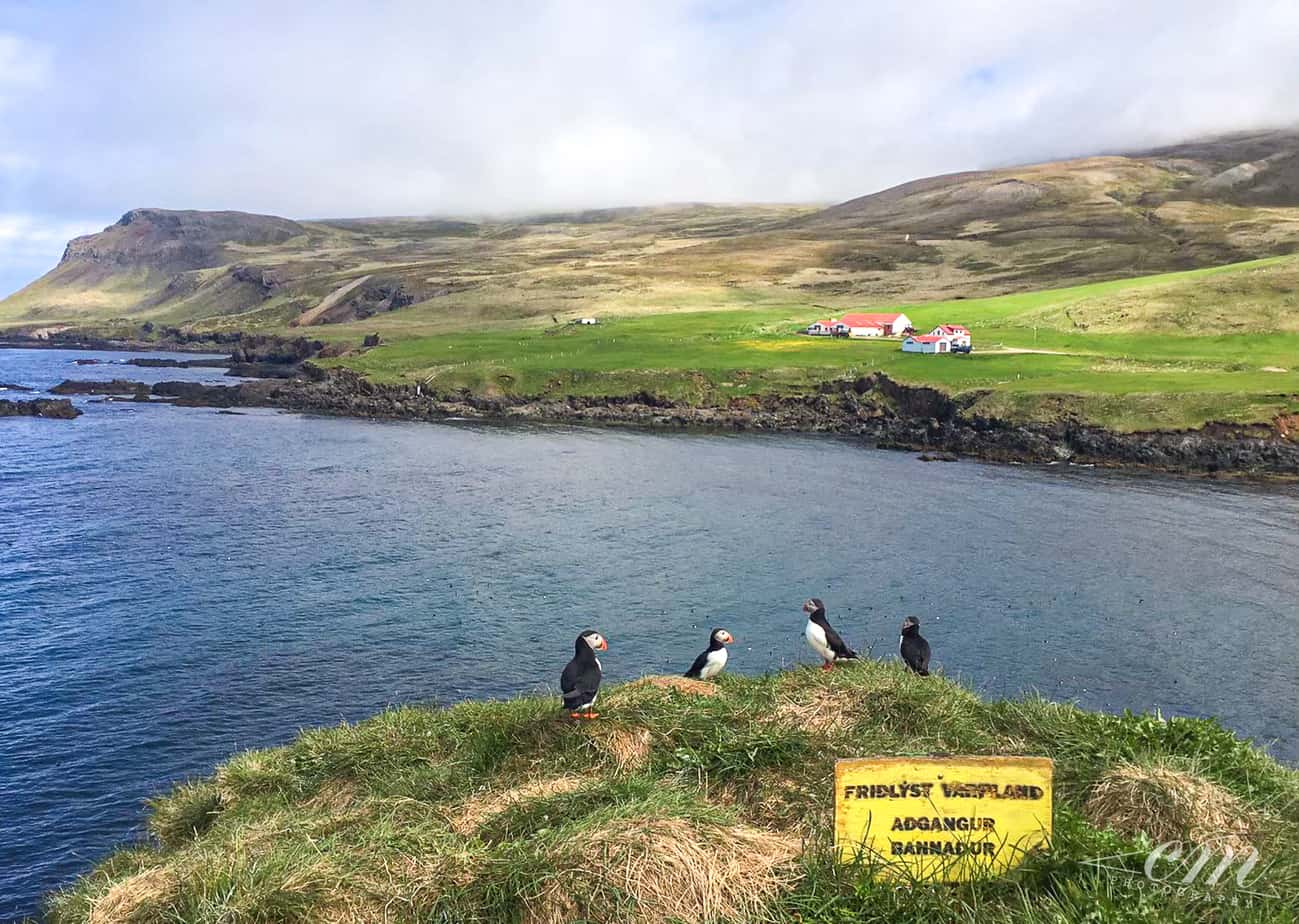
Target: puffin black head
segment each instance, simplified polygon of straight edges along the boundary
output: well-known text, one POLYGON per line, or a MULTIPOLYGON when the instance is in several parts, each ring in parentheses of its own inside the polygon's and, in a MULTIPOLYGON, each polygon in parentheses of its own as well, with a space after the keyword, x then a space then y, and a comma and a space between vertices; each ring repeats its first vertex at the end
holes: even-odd
POLYGON ((907 616, 903 621, 901 628, 901 634, 905 636, 918 634, 919 622, 918 618, 913 616, 907 616))
POLYGON ((728 631, 723 628, 714 628, 710 635, 710 648, 719 648, 734 641, 733 636, 728 631))
POLYGON ((603 651, 608 651, 608 644, 604 637, 598 632, 594 630, 587 630, 579 635, 575 643, 575 648, 578 653, 583 652, 584 645, 588 650, 603 651))
POLYGON ((825 609, 823 602, 818 598, 810 598, 804 604, 802 608, 804 613, 810 616, 814 616, 818 614, 824 615, 825 609))

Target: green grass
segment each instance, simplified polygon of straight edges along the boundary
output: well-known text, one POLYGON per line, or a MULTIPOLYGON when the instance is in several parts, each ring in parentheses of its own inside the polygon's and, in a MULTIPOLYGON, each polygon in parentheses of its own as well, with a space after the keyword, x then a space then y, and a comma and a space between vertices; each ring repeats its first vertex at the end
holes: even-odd
POLYGON ((902 382, 937 386, 953 394, 989 390, 1007 396, 994 404, 1029 420, 1065 406, 1087 420, 1124 430, 1195 427, 1207 421, 1264 422, 1299 407, 1299 330, 1261 333, 1182 325, 1177 333, 1081 329, 1070 325, 1067 313, 1155 292, 1164 305, 1180 305, 1213 280, 1227 280, 1259 305, 1270 292, 1286 311, 1293 292, 1277 282, 1299 272, 1299 258, 1285 257, 1215 268, 998 297, 903 306, 918 328, 926 330, 941 322, 966 324, 973 330, 977 351, 967 357, 902 354, 896 341, 834 340, 797 335, 802 326, 827 312, 794 305, 602 317, 600 326, 513 324, 476 332, 407 337, 395 318, 385 332, 389 344, 339 362, 380 381, 421 382, 438 389, 529 395, 620 395, 646 390, 681 400, 713 403, 742 395, 808 390, 823 381, 881 371, 902 382), (1008 353, 1005 348, 1054 352, 1008 353))
POLYGON ((918 678, 892 663, 864 662, 827 674, 808 668, 757 677, 724 676, 714 698, 638 685, 607 690, 599 722, 575 725, 562 716, 554 699, 531 697, 438 709, 413 706, 390 710, 359 724, 307 731, 287 747, 239 754, 208 779, 191 782, 152 802, 151 841, 125 848, 48 902, 52 922, 179 922, 542 921, 555 912, 552 884, 572 892, 563 920, 664 921, 652 887, 683 846, 696 850, 696 863, 735 879, 721 896, 733 902, 766 883, 762 904, 730 919, 831 924, 853 921, 1294 921, 1293 897, 1299 894, 1299 776, 1209 721, 1102 715, 1040 700, 985 701, 942 677, 918 678), (888 885, 830 859, 833 763, 835 758, 940 753, 1047 755, 1057 762, 1054 848, 1003 879, 956 885, 888 885), (1252 895, 1229 883, 1215 888, 1149 882, 1139 869, 1152 841, 1139 830, 1117 833, 1084 807, 1097 781, 1118 765, 1172 766, 1211 782, 1238 800, 1262 859, 1252 895), (1088 865, 1089 859, 1135 852, 1111 871, 1088 865), (603 859, 582 858, 582 845, 592 839, 610 845, 603 859))

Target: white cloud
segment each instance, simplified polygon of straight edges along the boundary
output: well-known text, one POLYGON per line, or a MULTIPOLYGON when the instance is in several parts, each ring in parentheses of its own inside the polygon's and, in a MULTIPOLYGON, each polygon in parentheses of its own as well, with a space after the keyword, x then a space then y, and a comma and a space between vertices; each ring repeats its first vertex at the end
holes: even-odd
POLYGON ((12 102, 22 94, 30 94, 44 86, 50 74, 52 57, 51 49, 40 43, 34 42, 13 34, 0 31, 0 109, 12 102))
POLYGON ((228 1, 218 5, 109 2, 73 11, 49 4, 24 20, 33 37, 0 36, 0 90, 11 102, 0 129, 0 209, 53 215, 116 214, 135 206, 238 208, 300 217, 585 207, 671 200, 840 200, 937 172, 1163 142, 1203 132, 1299 121, 1299 5, 1283 0, 1119 2, 1108 0, 829 3, 650 2, 600 5, 570 1, 460 4, 392 0, 379 4, 228 1))
POLYGON ((68 220, 44 218, 29 214, 0 212, 0 298, 4 297, 52 268, 57 262, 67 241, 74 237, 102 230, 107 222, 100 220, 68 220))

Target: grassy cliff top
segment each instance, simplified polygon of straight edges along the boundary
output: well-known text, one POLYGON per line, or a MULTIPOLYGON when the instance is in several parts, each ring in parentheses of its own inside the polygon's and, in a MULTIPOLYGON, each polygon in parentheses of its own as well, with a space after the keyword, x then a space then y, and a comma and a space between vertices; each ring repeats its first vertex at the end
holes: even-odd
POLYGON ((1037 699, 988 701, 941 677, 918 678, 892 663, 864 662, 826 673, 808 668, 755 677, 723 676, 717 685, 652 677, 606 690, 599 721, 575 725, 550 697, 393 709, 359 724, 307 731, 287 747, 240 753, 207 779, 187 783, 151 803, 152 843, 125 847, 48 904, 54 922, 212 922, 619 921, 665 923, 675 921, 1145 921, 1292 920, 1299 887, 1299 772, 1284 767, 1211 721, 1103 715, 1037 699), (832 860, 832 777, 835 758, 945 753, 1046 755, 1056 760, 1055 846, 1004 879, 957 885, 889 885, 832 860), (1140 870, 1151 845, 1175 838, 1215 838, 1256 846, 1262 858, 1245 890, 1228 875, 1217 888, 1151 883, 1140 870), (1131 853, 1099 869, 1085 861, 1131 853))

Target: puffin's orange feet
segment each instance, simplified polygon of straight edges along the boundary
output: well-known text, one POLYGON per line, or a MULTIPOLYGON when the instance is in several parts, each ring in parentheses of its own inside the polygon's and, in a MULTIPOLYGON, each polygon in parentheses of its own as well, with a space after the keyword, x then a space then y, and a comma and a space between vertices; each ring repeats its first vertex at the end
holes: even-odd
POLYGON ((579 711, 575 711, 570 713, 570 718, 575 720, 582 718, 582 713, 578 712, 579 711))
POLYGON ((822 671, 831 671, 834 667, 834 662, 825 662, 822 666, 822 671))
POLYGON ((591 720, 595 719, 599 717, 599 712, 589 711, 582 715, 586 719, 591 720))

